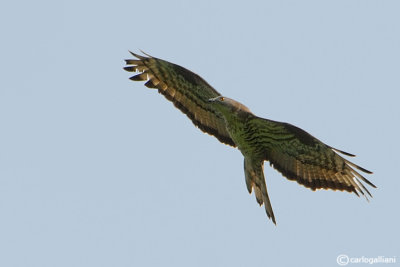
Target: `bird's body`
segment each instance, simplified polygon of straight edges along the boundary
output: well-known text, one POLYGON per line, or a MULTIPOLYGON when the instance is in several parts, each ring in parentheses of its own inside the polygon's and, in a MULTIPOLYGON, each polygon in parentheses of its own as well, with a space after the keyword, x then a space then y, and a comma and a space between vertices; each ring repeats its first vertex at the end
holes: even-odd
POLYGON ((244 105, 232 99, 222 96, 199 76, 182 67, 157 58, 141 56, 131 53, 140 60, 126 60, 129 66, 124 69, 128 71, 139 71, 143 73, 132 77, 131 80, 149 80, 145 85, 150 88, 155 88, 190 118, 195 125, 205 132, 215 136, 219 140, 224 143, 238 148, 244 156, 244 165, 246 185, 250 194, 254 188, 257 203, 265 205, 267 215, 276 223, 271 204, 269 199, 263 171, 264 161, 269 161, 271 165, 289 179, 297 182, 313 190, 322 188, 352 192, 358 195, 366 193, 371 195, 361 182, 362 181, 375 188, 375 186, 354 169, 364 172, 372 173, 339 156, 338 152, 349 156, 353 155, 328 146, 303 130, 293 125, 261 118, 256 116, 244 105))
MULTIPOLYGON (((226 128, 230 136, 237 147, 241 151, 244 156, 248 156, 258 154, 262 152, 258 146, 251 145, 248 141, 251 137, 251 133, 248 129, 248 122, 250 118, 255 117, 248 108, 242 104, 234 100, 223 97, 224 101, 227 102, 229 101, 229 108, 217 108, 223 118, 225 122, 226 128)), ((210 99, 210 103, 218 103, 219 96, 214 99, 210 99)))

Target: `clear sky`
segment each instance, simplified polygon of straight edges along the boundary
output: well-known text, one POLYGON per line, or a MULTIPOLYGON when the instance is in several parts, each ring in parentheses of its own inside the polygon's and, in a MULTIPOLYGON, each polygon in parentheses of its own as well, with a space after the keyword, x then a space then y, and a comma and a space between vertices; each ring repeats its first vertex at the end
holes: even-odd
POLYGON ((341 254, 356 257, 397 256, 397 266, 400 262, 399 237, 399 192, 400 78, 400 2, 396 0, 271 1, 27 1, 3 1, 0 5, 0 72, 0 266, 32 267, 81 266, 337 266, 336 257, 341 254), (284 178, 265 163, 265 174, 278 226, 273 224, 246 189, 243 168, 243 157, 239 151, 224 145, 194 127, 186 117, 158 93, 128 79, 130 75, 122 69, 129 50, 139 53, 139 49, 183 66, 199 74, 220 92, 245 104, 258 116, 289 122, 306 130, 331 146, 356 154, 354 162, 374 172, 366 177, 379 187, 370 190, 374 197, 370 202, 349 193, 322 190, 314 192, 284 178))

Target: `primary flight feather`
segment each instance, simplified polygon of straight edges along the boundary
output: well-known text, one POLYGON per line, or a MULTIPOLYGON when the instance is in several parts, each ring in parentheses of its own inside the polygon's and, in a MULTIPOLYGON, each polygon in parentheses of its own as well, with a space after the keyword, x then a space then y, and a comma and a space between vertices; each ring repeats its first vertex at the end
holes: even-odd
POLYGON ((303 130, 290 124, 257 117, 244 105, 232 99, 222 96, 203 79, 196 74, 178 65, 148 55, 143 56, 130 52, 136 59, 126 59, 126 71, 140 73, 129 78, 134 81, 146 81, 145 86, 156 89, 191 119, 194 124, 203 131, 216 137, 220 142, 238 148, 244 156, 245 181, 250 194, 254 189, 256 199, 259 204, 264 205, 268 217, 276 224, 275 218, 268 195, 263 169, 264 161, 269 161, 272 166, 288 179, 293 180, 313 190, 320 189, 328 189, 352 192, 359 194, 371 196, 370 192, 364 187, 363 182, 373 187, 377 187, 360 174, 360 172, 370 174, 373 173, 349 161, 338 154, 339 153, 349 156, 355 156, 346 152, 330 147, 303 130))

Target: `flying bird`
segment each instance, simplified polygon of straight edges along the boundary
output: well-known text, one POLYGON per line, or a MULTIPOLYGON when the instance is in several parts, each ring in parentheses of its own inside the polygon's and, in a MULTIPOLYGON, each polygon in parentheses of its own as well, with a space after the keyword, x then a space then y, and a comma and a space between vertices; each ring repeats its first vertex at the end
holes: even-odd
POLYGON ((125 60, 127 65, 124 69, 129 72, 139 72, 130 80, 137 81, 146 81, 145 86, 156 89, 169 100, 191 120, 193 124, 203 131, 215 137, 222 143, 238 148, 244 156, 244 170, 247 189, 250 194, 254 190, 256 200, 260 206, 264 204, 267 216, 276 224, 275 218, 269 197, 263 171, 264 161, 268 162, 287 179, 296 181, 300 184, 314 191, 318 189, 328 189, 352 192, 357 195, 372 196, 362 182, 377 188, 359 172, 370 174, 373 173, 355 164, 344 158, 340 154, 353 157, 354 155, 329 146, 303 130, 291 124, 267 119, 256 116, 244 105, 219 93, 200 76, 180 66, 149 55, 143 56, 130 52, 136 59, 125 60))

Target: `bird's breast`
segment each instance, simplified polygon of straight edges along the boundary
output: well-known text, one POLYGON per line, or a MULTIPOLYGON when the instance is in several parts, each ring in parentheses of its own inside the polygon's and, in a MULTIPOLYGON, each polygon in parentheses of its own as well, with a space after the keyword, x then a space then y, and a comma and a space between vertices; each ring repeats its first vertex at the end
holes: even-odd
POLYGON ((254 157, 259 154, 261 155, 262 151, 259 149, 261 148, 257 143, 257 139, 254 134, 247 128, 245 123, 241 123, 236 121, 234 122, 227 122, 227 129, 233 141, 234 141, 238 148, 245 157, 254 157))

